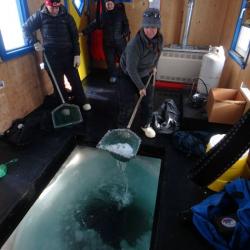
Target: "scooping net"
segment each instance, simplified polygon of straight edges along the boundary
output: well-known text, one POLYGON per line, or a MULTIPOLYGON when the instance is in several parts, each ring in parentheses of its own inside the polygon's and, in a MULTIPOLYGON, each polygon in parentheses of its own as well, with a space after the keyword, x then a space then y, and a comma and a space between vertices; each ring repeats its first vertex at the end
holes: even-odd
POLYGON ((139 149, 141 143, 141 139, 132 131, 128 129, 113 129, 115 130, 110 130, 105 134, 96 147, 103 150, 107 151, 116 159, 120 161, 126 162, 135 157, 139 149))
POLYGON ((52 111, 52 119, 54 128, 59 128, 68 126, 80 123, 83 121, 80 109, 78 105, 64 103, 59 106, 52 111))

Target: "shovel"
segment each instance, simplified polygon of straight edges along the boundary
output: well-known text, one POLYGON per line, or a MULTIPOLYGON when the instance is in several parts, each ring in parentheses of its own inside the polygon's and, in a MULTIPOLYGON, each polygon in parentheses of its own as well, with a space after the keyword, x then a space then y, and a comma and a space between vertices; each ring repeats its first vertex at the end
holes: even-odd
MULTIPOLYGON (((130 130, 130 128, 133 122, 138 109, 143 97, 144 96, 140 96, 137 102, 126 129, 119 129, 109 130, 102 138, 99 142, 96 147, 103 150, 107 151, 116 159, 123 162, 126 162, 135 157, 139 149, 141 142, 141 138, 134 133, 134 132, 130 130)), ((145 88, 147 88, 149 84, 152 77, 153 76, 154 76, 154 80, 153 80, 155 83, 155 73, 152 73, 149 78, 146 84, 145 88)))

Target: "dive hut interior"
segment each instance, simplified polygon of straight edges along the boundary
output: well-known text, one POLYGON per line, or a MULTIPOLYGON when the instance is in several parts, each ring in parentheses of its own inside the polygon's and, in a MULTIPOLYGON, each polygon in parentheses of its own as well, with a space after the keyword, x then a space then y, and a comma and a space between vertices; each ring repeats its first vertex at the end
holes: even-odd
MULTIPOLYGON (((48 193, 59 192, 57 188, 50 189, 60 177, 57 173, 62 166, 67 170, 71 153, 85 147, 87 154, 82 159, 89 159, 93 149, 95 154, 103 156, 95 147, 108 130, 114 129, 118 108, 116 90, 116 83, 109 83, 107 75, 105 62, 93 59, 90 52, 94 42, 89 37, 79 36, 80 47, 81 51, 79 72, 83 86, 93 108, 83 114, 83 123, 58 129, 40 124, 48 118, 42 111, 52 104, 49 96, 54 92, 48 73, 39 66, 43 61, 42 55, 34 50, 32 45, 8 47, 5 42, 20 31, 23 22, 43 4, 44 0, 0 0, 0 136, 0 171, 7 165, 7 171, 0 177, 0 246, 2 250, 77 249, 131 249, 140 250, 155 249, 159 250, 208 249, 217 249, 197 228, 189 217, 191 208, 208 197, 224 190, 215 190, 208 186, 231 167, 230 163, 235 163, 249 147, 250 139, 250 129, 244 127, 249 120, 250 59, 249 55, 250 41, 250 2, 246 0, 135 0, 123 1, 131 30, 130 39, 140 30, 143 12, 150 6, 159 8, 162 22, 161 29, 164 39, 164 47, 158 67, 154 105, 154 111, 158 110, 166 99, 173 99, 179 111, 178 130, 184 132, 202 132, 209 134, 209 138, 216 134, 236 134, 237 138, 222 145, 217 163, 226 165, 218 170, 219 174, 204 171, 209 178, 203 177, 198 168, 205 168, 207 157, 203 155, 196 155, 179 149, 174 142, 174 133, 158 133, 154 139, 146 138, 137 126, 137 116, 131 129, 141 138, 142 143, 134 164, 145 162, 145 169, 149 164, 149 173, 155 166, 148 163, 155 162, 160 169, 156 183, 155 203, 151 212, 153 220, 148 240, 144 237, 148 229, 138 226, 142 217, 139 210, 129 218, 123 218, 120 211, 111 211, 112 207, 97 206, 95 213, 100 213, 108 225, 95 230, 96 238, 85 237, 84 233, 90 233, 85 229, 78 228, 76 232, 66 234, 62 233, 66 243, 60 249, 48 235, 49 243, 39 239, 36 246, 26 243, 30 248, 21 247, 22 237, 20 223, 31 210, 34 204, 48 193), (211 87, 204 103, 198 107, 190 105, 190 95, 194 94, 193 87, 198 87, 189 78, 164 79, 164 74, 168 69, 167 65, 175 65, 175 72, 190 72, 193 54, 179 65, 174 58, 168 58, 165 65, 164 53, 187 53, 201 53, 198 75, 192 78, 199 78, 203 56, 209 54, 209 46, 223 48, 225 58, 215 86, 211 87), (245 98, 235 101, 244 106, 237 120, 233 122, 215 121, 209 117, 206 108, 213 89, 236 91, 245 98), (34 121, 34 127, 30 121, 26 133, 32 132, 32 136, 26 145, 13 145, 7 134, 18 119, 34 121), (243 55, 238 53, 238 46, 247 44, 243 55), (116 239, 115 243, 106 235, 110 233, 116 239), (121 229, 126 224, 127 236, 121 229), (88 239, 97 244, 87 244, 88 239), (38 116, 42 122, 37 126, 38 116), (137 230, 136 237, 130 235, 137 230), (124 222, 134 220, 129 225, 124 222), (243 40, 243 28, 246 34, 243 40), (14 26, 14 19, 19 19, 14 26), (122 219, 117 221, 114 217, 122 219)), ((86 27, 89 22, 95 18, 97 0, 84 0, 80 1, 61 0, 76 22, 79 31, 86 27)), ((71 195, 73 189, 78 190, 77 183, 71 183, 62 195, 66 197, 71 195)), ((126 178, 129 190, 130 182, 140 176, 140 170, 136 171, 126 178)), ((147 186, 151 188, 151 181, 140 183, 138 189, 145 189, 144 197, 148 195, 147 186)), ((41 216, 50 216, 45 204, 40 206, 45 208, 41 216)), ((112 162, 113 158, 108 154, 104 161, 112 162)), ((233 248, 227 247, 218 249, 250 249, 250 246, 246 248, 233 248)), ((26 227, 36 228, 30 220, 26 227)), ((23 241, 32 241, 31 229, 29 240, 24 237, 23 241)), ((48 203, 49 208, 53 211, 53 204, 48 203)), ((42 232, 40 237, 47 238, 46 234, 42 232)), ((226 105, 230 105, 233 101, 225 101, 226 105)), ((250 167, 245 161, 244 169, 250 167)), ((38 31, 37 38, 41 40, 41 35, 38 31)), ((59 207, 55 198, 54 207, 59 207)), ((225 242, 229 239, 221 237, 225 242)))

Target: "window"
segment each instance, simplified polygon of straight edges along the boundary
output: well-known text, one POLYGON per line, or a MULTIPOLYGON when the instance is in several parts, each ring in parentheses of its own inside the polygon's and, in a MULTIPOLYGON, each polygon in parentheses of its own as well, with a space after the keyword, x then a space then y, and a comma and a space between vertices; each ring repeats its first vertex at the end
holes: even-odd
POLYGON ((80 16, 81 16, 84 8, 84 1, 86 0, 72 0, 73 4, 79 15, 80 16))
POLYGON ((9 59, 23 54, 31 50, 32 46, 28 46, 25 43, 22 31, 22 25, 28 17, 28 11, 27 4, 26 0, 9 0, 7 1, 0 1, 0 32, 1 30, 0 37, 0 55, 3 60, 9 59))
POLYGON ((238 19, 236 27, 234 36, 229 54, 241 67, 243 69, 245 68, 248 60, 250 49, 250 1, 248 0, 242 0, 241 10, 238 19))

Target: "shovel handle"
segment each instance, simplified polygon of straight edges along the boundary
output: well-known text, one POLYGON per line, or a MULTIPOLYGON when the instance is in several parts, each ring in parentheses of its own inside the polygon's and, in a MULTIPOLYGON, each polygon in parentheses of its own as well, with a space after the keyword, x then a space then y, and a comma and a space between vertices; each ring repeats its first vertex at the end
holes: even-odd
POLYGON ((64 105, 65 101, 62 94, 60 89, 58 85, 58 83, 52 69, 46 54, 44 49, 44 58, 48 68, 53 80, 56 87, 57 91, 59 94, 61 100, 64 105))
MULTIPOLYGON (((143 97, 144 96, 140 96, 137 102, 132 114, 128 124, 127 127, 129 130, 133 122, 139 106, 143 97)), ((151 73, 150 77, 149 77, 145 87, 147 89, 148 86, 152 77, 153 76, 154 76, 153 81, 155 81, 155 72, 154 72, 152 73, 151 73)))
POLYGON ((13 159, 3 164, 8 165, 13 164, 18 162, 18 159, 16 158, 14 159, 13 159))
MULTIPOLYGON (((65 101, 62 94, 60 89, 56 78, 54 74, 49 61, 45 52, 45 49, 42 45, 43 49, 43 53, 45 61, 46 64, 48 68, 52 78, 56 87, 58 93, 63 104, 65 103, 65 101)), ((40 43, 40 40, 38 40, 36 41, 40 43)))

